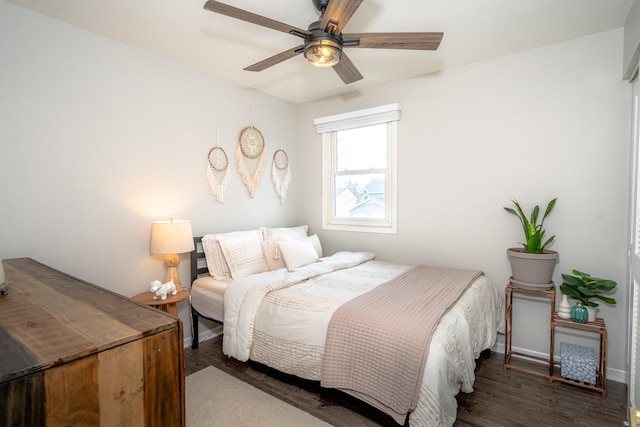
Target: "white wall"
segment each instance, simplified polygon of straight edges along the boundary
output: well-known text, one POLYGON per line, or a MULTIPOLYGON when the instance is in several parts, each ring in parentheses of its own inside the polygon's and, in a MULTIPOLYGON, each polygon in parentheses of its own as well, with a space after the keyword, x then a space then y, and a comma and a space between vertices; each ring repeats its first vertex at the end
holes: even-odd
MULTIPOLYGON (((233 163, 239 131, 248 125, 252 108, 254 125, 264 133, 269 166, 273 152, 281 146, 289 153, 294 178, 298 173, 295 148, 296 110, 292 104, 210 77, 159 57, 0 1, 0 146, 0 259, 29 257, 129 297, 146 290, 151 280, 165 278, 162 257, 148 254, 151 221, 172 217, 191 220, 194 234, 256 227, 262 225, 291 225, 294 221, 298 179, 294 179, 286 205, 281 205, 266 173, 254 199, 250 199, 233 164, 226 205, 217 203, 209 191, 205 175, 207 153, 216 143, 216 128, 220 129, 221 145, 233 163)), ((185 327, 185 337, 191 336, 187 303, 178 305, 185 327)), ((184 254, 179 270, 184 284, 189 284, 188 255, 184 254)))
MULTIPOLYGON (((517 219, 503 210, 514 197, 529 208, 558 196, 556 208, 545 224, 549 234, 558 235, 554 249, 560 252, 560 262, 555 271, 554 282, 561 283, 560 274, 575 268, 616 280, 621 285, 616 293, 617 307, 602 306, 600 314, 606 320, 610 337, 608 364, 611 371, 624 369, 627 307, 625 259, 628 203, 630 88, 622 79, 622 29, 470 65, 343 96, 306 104, 300 111, 298 155, 305 191, 302 197, 303 216, 315 230, 321 228, 321 137, 314 132, 313 118, 397 102, 403 107, 398 130, 399 214, 398 235, 379 235, 326 231, 319 233, 327 253, 342 249, 374 249, 379 259, 480 269, 486 273, 496 286, 503 290, 511 271, 504 250, 523 240, 517 219)), ((518 300, 516 311, 514 345, 539 353, 548 353, 548 304, 518 300)))

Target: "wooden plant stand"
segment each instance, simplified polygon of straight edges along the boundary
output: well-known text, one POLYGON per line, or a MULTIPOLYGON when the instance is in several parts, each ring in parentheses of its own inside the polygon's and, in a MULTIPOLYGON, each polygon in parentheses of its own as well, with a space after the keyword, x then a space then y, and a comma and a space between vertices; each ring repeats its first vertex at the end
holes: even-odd
POLYGON ((595 322, 585 323, 578 323, 571 320, 559 318, 555 310, 555 286, 548 290, 528 290, 517 287, 510 283, 505 287, 505 341, 504 370, 512 369, 545 378, 552 382, 556 381, 570 384, 600 392, 606 398, 606 367, 607 333, 605 322, 602 318, 597 318, 595 322), (545 298, 549 300, 550 308, 549 328, 550 334, 549 358, 535 356, 513 351, 512 345, 513 323, 513 294, 521 294, 539 298, 545 298), (561 377, 559 367, 561 362, 554 360, 555 328, 565 328, 600 334, 600 345, 598 367, 596 374, 596 385, 561 377), (520 366, 513 360, 513 356, 517 356, 541 362, 549 369, 538 370, 526 367, 520 366))

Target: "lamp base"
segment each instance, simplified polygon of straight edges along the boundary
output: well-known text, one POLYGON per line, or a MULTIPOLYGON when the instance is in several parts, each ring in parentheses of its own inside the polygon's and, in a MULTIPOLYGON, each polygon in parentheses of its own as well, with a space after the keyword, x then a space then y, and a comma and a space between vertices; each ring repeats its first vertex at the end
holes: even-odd
POLYGON ((179 266, 180 258, 178 254, 168 254, 164 256, 164 261, 167 268, 167 273, 165 279, 165 283, 173 280, 177 291, 178 292, 182 291, 182 287, 179 276, 177 270, 177 266, 179 266))

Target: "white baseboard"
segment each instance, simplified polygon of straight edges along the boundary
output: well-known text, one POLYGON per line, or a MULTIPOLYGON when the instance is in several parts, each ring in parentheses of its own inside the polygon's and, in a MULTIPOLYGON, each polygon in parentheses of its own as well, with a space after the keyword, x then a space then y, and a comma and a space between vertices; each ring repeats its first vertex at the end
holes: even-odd
MULTIPOLYGON (((606 376, 607 380, 613 381, 625 384, 627 384, 627 372, 622 370, 607 368, 606 372, 606 376)), ((531 351, 532 350, 517 347, 513 347, 513 351, 539 358, 545 359, 549 357, 549 354, 539 352, 531 351)), ((491 350, 501 354, 505 354, 505 348, 503 343, 497 342, 491 350)), ((544 362, 539 360, 529 359, 533 362, 539 363, 543 364, 544 362)), ((554 355, 554 360, 560 361, 559 355, 554 355)))
MULTIPOLYGON (((217 336, 222 335, 222 331, 223 329, 222 325, 218 325, 214 328, 210 329, 206 327, 201 323, 199 325, 199 331, 198 335, 199 339, 198 342, 202 342, 208 340, 217 336)), ((191 331, 189 330, 189 334, 184 336, 183 343, 184 348, 190 348, 192 344, 191 331)))

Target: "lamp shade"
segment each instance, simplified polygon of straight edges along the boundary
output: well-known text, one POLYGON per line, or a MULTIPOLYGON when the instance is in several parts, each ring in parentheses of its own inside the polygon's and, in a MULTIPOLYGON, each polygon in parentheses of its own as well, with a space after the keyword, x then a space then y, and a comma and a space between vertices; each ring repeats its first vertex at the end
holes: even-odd
POLYGON ((150 252, 154 254, 176 254, 190 252, 194 250, 194 246, 192 230, 190 221, 184 220, 175 220, 171 219, 166 221, 157 221, 152 223, 150 252))

